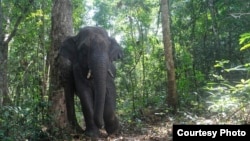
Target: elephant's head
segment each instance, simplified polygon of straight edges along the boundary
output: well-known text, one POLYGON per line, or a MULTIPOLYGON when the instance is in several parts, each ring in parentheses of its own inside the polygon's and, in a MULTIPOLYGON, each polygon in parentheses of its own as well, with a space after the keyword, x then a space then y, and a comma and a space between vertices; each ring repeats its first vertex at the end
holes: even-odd
POLYGON ((122 57, 122 50, 121 48, 114 38, 109 37, 106 31, 99 27, 86 27, 81 29, 77 35, 68 39, 67 38, 68 42, 72 42, 70 46, 66 46, 73 49, 67 49, 72 50, 70 55, 67 57, 73 64, 78 63, 84 71, 89 71, 86 75, 86 79, 93 78, 95 88, 94 103, 94 120, 98 127, 103 127, 103 116, 105 100, 106 90, 107 89, 106 84, 108 75, 114 77, 112 71, 112 62, 122 57))

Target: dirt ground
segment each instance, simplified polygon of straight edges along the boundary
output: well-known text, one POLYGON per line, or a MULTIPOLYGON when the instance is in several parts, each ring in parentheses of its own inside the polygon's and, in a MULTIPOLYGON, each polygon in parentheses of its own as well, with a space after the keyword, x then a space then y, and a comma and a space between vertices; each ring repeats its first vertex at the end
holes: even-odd
POLYGON ((138 125, 138 123, 134 125, 132 124, 126 124, 125 126, 125 123, 121 125, 121 132, 117 135, 107 136, 107 134, 103 130, 101 134, 102 134, 100 138, 94 138, 96 139, 91 138, 75 136, 73 140, 74 141, 121 141, 172 141, 172 128, 173 122, 172 122, 167 119, 155 119, 153 120, 147 121, 143 121, 142 123, 138 125))

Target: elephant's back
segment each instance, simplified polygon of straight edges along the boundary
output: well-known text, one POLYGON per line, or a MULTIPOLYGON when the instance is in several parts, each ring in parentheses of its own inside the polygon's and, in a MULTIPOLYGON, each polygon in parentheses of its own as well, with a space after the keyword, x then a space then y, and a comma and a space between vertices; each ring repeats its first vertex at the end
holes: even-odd
POLYGON ((108 37, 108 34, 106 30, 100 27, 92 26, 87 26, 81 29, 80 30, 78 34, 81 35, 87 35, 85 36, 89 37, 93 35, 99 35, 104 37, 108 37))

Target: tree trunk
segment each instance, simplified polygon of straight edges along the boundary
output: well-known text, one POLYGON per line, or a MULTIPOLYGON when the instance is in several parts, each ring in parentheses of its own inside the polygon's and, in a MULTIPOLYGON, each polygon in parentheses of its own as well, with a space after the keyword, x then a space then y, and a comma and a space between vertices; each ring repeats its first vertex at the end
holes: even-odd
MULTIPOLYGON (((7 76, 7 62, 8 50, 8 46, 3 43, 3 41, 0 41, 1 42, 0 45, 0 99, 1 97, 0 102, 0 106, 9 105, 7 104, 11 102, 10 98, 8 94, 8 87, 7 83, 8 85, 7 76)), ((2 34, 1 32, 0 34, 2 34)), ((2 30, 1 31, 2 33, 2 30)))
POLYGON ((50 73, 50 80, 51 78, 50 87, 50 92, 49 99, 51 103, 50 109, 49 110, 55 124, 56 125, 51 125, 57 128, 66 128, 68 125, 66 106, 63 87, 60 83, 59 78, 59 73, 57 65, 55 65, 55 58, 58 54, 58 51, 60 46, 63 41, 67 36, 71 36, 73 34, 72 15, 72 11, 71 0, 53 0, 52 15, 52 46, 50 52, 50 68, 51 66, 50 73))
POLYGON ((1 0, 0 1, 0 106, 2 106, 3 105, 5 100, 4 99, 4 98, 9 95, 7 95, 7 74, 6 70, 7 66, 7 58, 6 49, 3 42, 3 29, 2 24, 3 20, 2 5, 1 6, 2 2, 1 0))
MULTIPOLYGON (((214 40, 213 44, 215 45, 213 45, 214 49, 213 53, 214 57, 214 60, 218 60, 221 59, 221 55, 220 52, 222 49, 220 47, 220 39, 218 33, 219 33, 218 29, 217 20, 216 14, 217 16, 217 11, 215 5, 215 1, 213 0, 208 0, 208 6, 210 13, 212 25, 212 30, 214 35, 213 39, 214 37, 213 41, 214 40)), ((208 13, 207 15, 209 15, 208 13)))
POLYGON ((161 0, 161 11, 162 21, 163 39, 166 63, 167 75, 167 104, 170 106, 176 111, 177 105, 177 99, 176 86, 175 73, 175 69, 173 57, 172 43, 171 39, 170 24, 170 23, 169 4, 168 6, 169 1, 167 0, 161 0))
POLYGON ((3 34, 2 36, 3 32, 2 21, 3 20, 2 17, 3 19, 2 12, 2 1, 0 0, 0 107, 2 106, 3 102, 3 96, 4 98, 3 94, 2 90, 3 91, 3 68, 2 69, 4 60, 3 57, 3 50, 2 52, 3 46, 3 39, 2 41, 3 34))

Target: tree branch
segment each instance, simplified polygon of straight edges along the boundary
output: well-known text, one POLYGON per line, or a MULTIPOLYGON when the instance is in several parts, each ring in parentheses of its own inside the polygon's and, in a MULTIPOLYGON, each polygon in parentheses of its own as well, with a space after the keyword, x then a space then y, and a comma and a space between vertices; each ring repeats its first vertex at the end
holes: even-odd
POLYGON ((231 13, 230 15, 235 18, 237 18, 235 19, 239 18, 244 15, 250 15, 250 13, 231 13))
POLYGON ((15 23, 14 28, 8 37, 4 42, 4 44, 8 44, 11 40, 16 34, 18 27, 22 20, 25 16, 27 13, 29 9, 29 5, 32 5, 34 1, 35 0, 30 0, 29 3, 30 4, 25 7, 24 8, 21 15, 18 17, 15 23))

